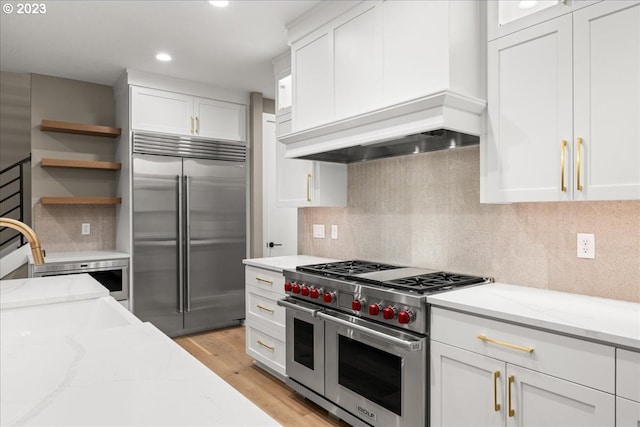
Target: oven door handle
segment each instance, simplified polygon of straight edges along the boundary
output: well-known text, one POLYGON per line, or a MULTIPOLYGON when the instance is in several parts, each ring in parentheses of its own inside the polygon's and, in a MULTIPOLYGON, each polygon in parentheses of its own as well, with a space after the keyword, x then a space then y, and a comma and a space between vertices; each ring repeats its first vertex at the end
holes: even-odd
POLYGON ((317 317, 317 315, 320 310, 321 309, 311 309, 295 303, 293 303, 285 299, 286 300, 277 300, 277 305, 280 306, 291 309, 303 312, 308 314, 312 316, 313 317, 317 317))
POLYGON ((333 322, 346 327, 377 338, 384 341, 389 342, 410 352, 422 350, 422 341, 420 340, 411 341, 405 340, 359 325, 350 322, 327 314, 323 312, 318 312, 315 316, 326 321, 333 322))

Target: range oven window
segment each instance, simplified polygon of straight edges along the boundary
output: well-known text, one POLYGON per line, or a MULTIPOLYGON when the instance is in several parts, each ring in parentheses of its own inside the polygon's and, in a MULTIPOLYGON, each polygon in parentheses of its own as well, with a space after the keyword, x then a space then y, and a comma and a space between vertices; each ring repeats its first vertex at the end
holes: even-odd
POLYGON ((296 318, 294 318, 294 326, 293 357, 296 362, 314 371, 314 325, 296 318))
POLYGON ((339 335, 338 366, 338 381, 340 385, 377 404, 396 414, 401 416, 402 386, 401 357, 386 352, 349 338, 339 335))

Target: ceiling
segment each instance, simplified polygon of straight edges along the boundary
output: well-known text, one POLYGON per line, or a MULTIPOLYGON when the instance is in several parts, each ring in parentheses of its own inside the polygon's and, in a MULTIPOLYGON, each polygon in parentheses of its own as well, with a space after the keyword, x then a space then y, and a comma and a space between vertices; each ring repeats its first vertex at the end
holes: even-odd
POLYGON ((2 1, 3 11, 0 15, 0 70, 9 72, 42 74, 108 85, 113 85, 126 69, 134 70, 205 83, 231 89, 260 92, 270 98, 274 98, 273 59, 287 50, 285 25, 306 12, 319 2, 308 0, 233 0, 226 9, 213 7, 206 1, 161 1, 145 0, 123 1, 76 0, 72 1, 40 1, 46 6, 46 12, 38 15, 17 14, 18 1, 2 1), (156 60, 154 55, 161 51, 168 53, 174 58, 171 62, 164 63, 156 60), (6 12, 7 3, 13 6, 12 14, 6 12))

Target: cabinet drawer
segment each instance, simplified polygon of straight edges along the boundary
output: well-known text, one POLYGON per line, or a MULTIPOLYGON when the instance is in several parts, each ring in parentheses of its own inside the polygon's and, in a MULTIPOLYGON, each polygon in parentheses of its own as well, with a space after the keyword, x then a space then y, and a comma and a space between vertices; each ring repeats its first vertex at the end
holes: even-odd
POLYGON ((245 281, 247 285, 255 286, 259 288, 271 291, 284 296, 284 277, 281 272, 278 272, 249 266, 245 266, 245 281))
POLYGON ((246 306, 247 320, 253 322, 264 325, 272 329, 279 330, 284 330, 285 324, 285 308, 277 305, 277 300, 280 296, 251 285, 247 285, 246 292, 246 306))
POLYGON ((634 352, 617 348, 616 353, 616 395, 633 401, 640 402, 640 352, 634 352))
POLYGON ((283 340, 268 332, 249 326, 246 329, 246 338, 247 354, 269 367, 281 375, 285 375, 285 344, 283 340))
POLYGON ((431 311, 431 339, 462 348, 494 358, 601 390, 610 393, 614 393, 615 367, 615 351, 613 347, 503 322, 449 310, 433 307, 431 311), (479 339, 485 336, 488 340, 479 339))

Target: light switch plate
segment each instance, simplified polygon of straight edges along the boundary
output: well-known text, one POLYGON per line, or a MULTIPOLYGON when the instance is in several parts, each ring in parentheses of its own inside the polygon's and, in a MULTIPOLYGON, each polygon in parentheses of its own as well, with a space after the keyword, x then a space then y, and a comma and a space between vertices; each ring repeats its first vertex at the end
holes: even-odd
POLYGON ((331 239, 338 239, 338 225, 332 225, 331 228, 331 239))
POLYGON ((325 225, 321 224, 323 225, 314 224, 313 227, 313 237, 316 238, 325 238, 325 225))
POLYGON ((90 235, 90 223, 82 223, 81 232, 82 235, 90 235))

